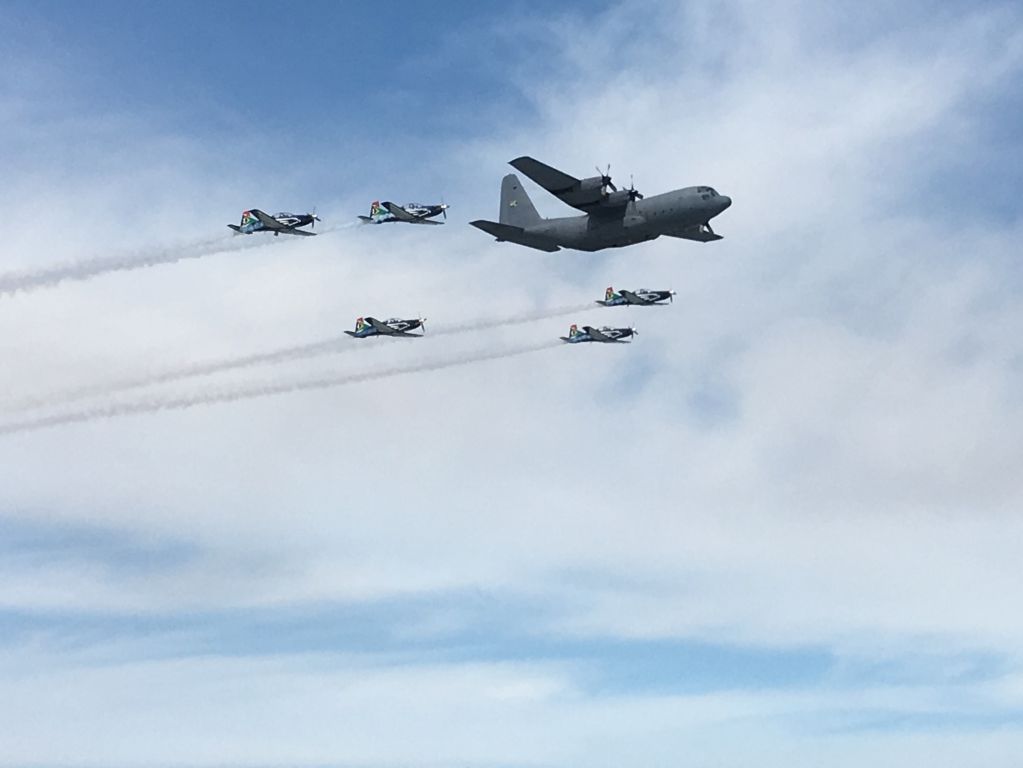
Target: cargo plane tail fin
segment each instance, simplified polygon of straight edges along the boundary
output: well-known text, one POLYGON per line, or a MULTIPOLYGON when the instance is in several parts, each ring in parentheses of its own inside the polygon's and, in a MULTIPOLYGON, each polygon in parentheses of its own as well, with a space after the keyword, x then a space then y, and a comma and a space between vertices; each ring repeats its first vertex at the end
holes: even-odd
POLYGON ((506 225, 525 228, 536 225, 542 220, 518 178, 515 174, 507 174, 502 181, 499 222, 506 225))

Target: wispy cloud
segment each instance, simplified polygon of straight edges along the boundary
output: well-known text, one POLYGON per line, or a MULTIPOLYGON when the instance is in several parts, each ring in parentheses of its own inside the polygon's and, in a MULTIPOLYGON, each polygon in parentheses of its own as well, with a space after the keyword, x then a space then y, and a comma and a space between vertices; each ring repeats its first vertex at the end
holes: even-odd
MULTIPOLYGON (((271 137, 173 131, 139 114, 91 116, 83 97, 42 125, 61 151, 17 159, 8 181, 18 219, 84 204, 99 222, 128 217, 130 229, 18 228, 3 245, 10 269, 31 269, 173 241, 182 230, 215 234, 245 206, 283 197, 348 219, 379 194, 418 196, 442 187, 453 217, 432 232, 366 227, 330 238, 116 274, 0 300, 3 391, 33 396, 81 390, 96 382, 152 382, 154 392, 109 406, 160 413, 4 437, 0 444, 0 509, 44 522, 128 531, 127 547, 72 543, 73 557, 22 540, 4 553, 6 618, 24 628, 4 667, 4 720, 16 726, 0 757, 14 763, 604 764, 707 763, 1013 765, 1020 748, 1017 591, 1021 453, 1019 212, 1009 196, 983 202, 1014 183, 1012 149, 1022 61, 1018 9, 1004 5, 952 9, 917 3, 896 14, 855 6, 730 4, 693 8, 661 4, 494 18, 507 60, 486 58, 490 38, 480 35, 482 82, 507 72, 489 104, 449 143, 402 144, 359 103, 382 158, 344 143, 290 154, 286 169, 266 160, 271 137), (613 253, 541 255, 491 241, 457 221, 492 215, 506 160, 527 153, 581 175, 600 162, 645 192, 709 182, 736 201, 720 221, 721 243, 658 242, 613 253), (609 316, 581 306, 609 284, 676 288, 675 306, 655 314, 627 308, 614 316, 644 332, 635 346, 459 363, 553 339, 561 329, 544 307, 578 307, 579 322, 609 316), (326 339, 365 313, 426 314, 435 328, 468 329, 428 341, 445 352, 426 361, 413 343, 381 346, 370 356, 288 358, 287 381, 258 378, 241 363, 326 339), (65 662, 46 637, 93 637, 97 625, 111 632, 65 662), (480 327, 477 319, 538 315, 530 328, 480 327), (167 379, 211 365, 191 395, 167 379), (517 626, 472 606, 489 595, 517 626), (152 637, 127 626, 140 614, 159 624, 152 637), (116 566, 151 557, 156 567, 143 574, 116 566), (241 398, 231 407, 191 409, 184 404, 241 398), (262 641, 228 632, 233 616, 262 641), (359 642, 347 630, 377 625, 359 642), (298 387, 295 397, 254 397, 298 387)), ((24 142, 47 89, 33 89, 5 107, 5 130, 24 142)), ((538 191, 543 213, 568 213, 538 191)))

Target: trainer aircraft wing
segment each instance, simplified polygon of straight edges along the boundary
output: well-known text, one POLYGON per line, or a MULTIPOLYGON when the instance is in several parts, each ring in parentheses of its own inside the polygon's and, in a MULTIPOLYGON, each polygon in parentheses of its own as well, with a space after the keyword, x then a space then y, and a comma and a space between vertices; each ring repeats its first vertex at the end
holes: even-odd
POLYGON ((266 229, 277 231, 285 231, 288 229, 276 219, 262 211, 257 209, 252 209, 251 212, 260 222, 266 229))
POLYGON ((542 187, 554 195, 559 196, 572 190, 579 184, 580 180, 527 156, 523 156, 510 161, 511 165, 542 187))
POLYGON ((365 321, 366 322, 373 326, 378 333, 384 335, 396 335, 397 331, 388 324, 371 317, 367 317, 365 321))
POLYGON ((418 217, 412 215, 402 207, 391 202, 386 201, 381 204, 395 217, 400 221, 412 223, 418 221, 418 217))
POLYGON ((589 326, 584 326, 583 330, 593 341, 602 342, 616 342, 617 339, 607 335, 596 329, 589 326))
POLYGON ((636 294, 635 292, 622 289, 618 291, 622 296, 626 298, 629 303, 643 305, 654 303, 649 300, 636 294))
POLYGON ((420 216, 416 216, 410 213, 404 208, 391 202, 383 202, 382 205, 398 220, 402 222, 418 224, 440 225, 442 222, 430 220, 420 216))

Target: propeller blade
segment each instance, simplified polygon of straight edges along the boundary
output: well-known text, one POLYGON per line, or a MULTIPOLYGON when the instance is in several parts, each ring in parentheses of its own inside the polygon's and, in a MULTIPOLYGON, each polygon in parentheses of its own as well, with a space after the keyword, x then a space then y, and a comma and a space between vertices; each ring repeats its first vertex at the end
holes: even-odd
POLYGON ((601 179, 602 191, 606 194, 607 187, 613 191, 618 192, 617 188, 614 184, 610 175, 610 164, 608 164, 607 169, 603 171, 597 165, 595 167, 601 179))
POLYGON ((643 194, 636 190, 634 183, 634 179, 630 174, 630 186, 627 190, 629 197, 629 201, 633 203, 638 199, 640 200, 644 198, 643 194))

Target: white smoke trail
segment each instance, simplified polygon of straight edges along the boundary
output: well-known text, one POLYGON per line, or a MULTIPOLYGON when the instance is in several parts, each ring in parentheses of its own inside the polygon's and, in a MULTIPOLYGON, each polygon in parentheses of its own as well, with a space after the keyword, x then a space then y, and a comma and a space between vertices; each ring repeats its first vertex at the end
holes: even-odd
MULTIPOLYGON (((193 363, 182 364, 162 371, 156 371, 117 381, 89 385, 70 390, 22 399, 14 403, 4 404, 3 409, 9 412, 56 406, 94 397, 116 394, 120 392, 261 365, 273 364, 361 350, 371 348, 343 334, 318 341, 261 352, 193 363)), ((443 325, 437 330, 431 330, 430 337, 452 335, 528 323, 575 313, 590 308, 588 304, 537 310, 504 317, 492 318, 452 325, 443 325)))
POLYGON ((535 310, 501 318, 484 319, 452 325, 441 326, 439 330, 431 330, 431 335, 438 336, 499 328, 504 326, 522 324, 577 313, 593 308, 593 303, 577 304, 547 309, 535 310))
POLYGON ((41 268, 0 274, 0 295, 55 286, 65 281, 82 281, 108 272, 138 269, 146 267, 177 262, 185 259, 198 258, 215 253, 260 244, 249 239, 231 247, 232 234, 214 238, 157 249, 124 253, 87 259, 41 268))
POLYGON ((105 383, 99 383, 41 396, 30 397, 2 406, 5 411, 22 411, 65 404, 89 398, 116 394, 125 391, 254 366, 307 358, 359 349, 353 346, 341 347, 343 343, 351 341, 347 336, 339 336, 308 344, 291 346, 270 351, 181 365, 177 367, 105 383))
POLYGON ((248 386, 183 396, 160 398, 124 403, 118 403, 0 424, 0 435, 8 435, 52 427, 125 416, 188 409, 196 406, 223 403, 289 393, 337 387, 490 361, 523 355, 562 346, 562 341, 549 340, 529 345, 488 351, 479 351, 451 358, 362 372, 329 375, 284 382, 266 382, 248 386))
MULTIPOLYGON (((167 247, 96 257, 42 268, 0 273, 0 296, 56 286, 64 281, 81 281, 112 272, 138 269, 202 257, 218 253, 245 249, 284 240, 271 237, 263 233, 255 233, 248 236, 239 236, 232 234, 167 247)), ((346 223, 321 230, 321 235, 347 228, 354 225, 346 223)))

